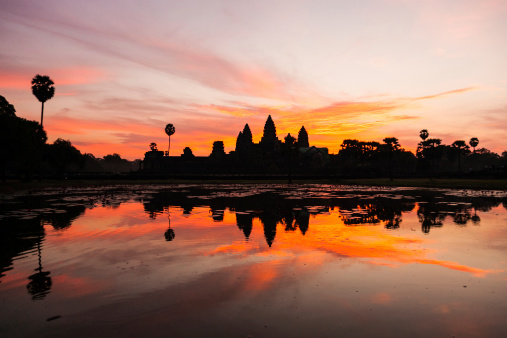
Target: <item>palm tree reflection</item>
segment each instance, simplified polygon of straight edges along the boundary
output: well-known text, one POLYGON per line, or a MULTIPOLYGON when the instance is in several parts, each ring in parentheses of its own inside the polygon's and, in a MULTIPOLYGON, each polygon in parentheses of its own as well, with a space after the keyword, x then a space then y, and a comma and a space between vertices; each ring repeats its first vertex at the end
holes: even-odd
POLYGON ((474 224, 472 225, 479 225, 479 224, 481 220, 479 216, 477 214, 477 208, 474 208, 474 214, 471 218, 472 223, 474 224))
POLYGON ((170 210, 168 206, 167 210, 168 218, 168 224, 169 224, 168 228, 164 234, 166 241, 171 241, 175 238, 175 234, 173 229, 171 228, 170 219, 170 210))
POLYGON ((32 296, 32 300, 40 300, 44 299, 46 295, 50 293, 52 282, 49 271, 43 271, 41 253, 42 232, 44 231, 42 224, 37 234, 38 240, 37 244, 38 258, 38 267, 39 268, 35 269, 36 273, 28 277, 30 281, 27 285, 27 290, 32 296))

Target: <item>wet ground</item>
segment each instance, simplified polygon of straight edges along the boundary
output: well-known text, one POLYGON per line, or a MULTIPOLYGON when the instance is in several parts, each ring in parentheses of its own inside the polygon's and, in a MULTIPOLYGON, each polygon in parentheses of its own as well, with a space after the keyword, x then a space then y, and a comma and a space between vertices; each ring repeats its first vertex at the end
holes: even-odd
POLYGON ((49 189, 0 197, 0 336, 13 337, 44 336, 166 336, 183 337, 220 336, 246 337, 417 336, 475 336, 506 337, 505 317, 507 310, 507 192, 493 191, 369 187, 324 185, 232 185, 134 185, 80 188, 49 189))

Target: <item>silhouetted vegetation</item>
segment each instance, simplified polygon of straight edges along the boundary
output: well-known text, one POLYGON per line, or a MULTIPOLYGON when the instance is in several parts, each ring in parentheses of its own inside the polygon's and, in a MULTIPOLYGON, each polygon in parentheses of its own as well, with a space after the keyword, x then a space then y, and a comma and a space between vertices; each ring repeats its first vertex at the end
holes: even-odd
POLYGON ((370 191, 355 192, 303 187, 291 189, 280 187, 273 188, 217 186, 200 188, 196 186, 161 191, 143 200, 145 212, 154 219, 169 212, 169 208, 180 210, 185 214, 190 214, 195 207, 209 206, 211 216, 215 222, 223 222, 226 208, 234 212, 238 228, 248 240, 251 233, 254 219, 258 219, 261 223, 267 245, 272 246, 276 237, 277 230, 281 226, 287 231, 295 231, 299 229, 304 236, 310 227, 310 215, 325 213, 338 208, 344 225, 349 226, 366 225, 370 226, 381 225, 388 229, 396 229, 401 226, 403 213, 416 210, 421 226, 421 231, 427 233, 434 227, 442 227, 447 218, 459 226, 478 225, 480 221, 477 211, 488 211, 502 203, 501 199, 481 197, 448 197, 432 191, 406 191, 401 195, 386 193, 380 194, 370 191))
POLYGON ((141 175, 234 175, 273 176, 286 176, 291 183, 293 176, 309 175, 334 178, 367 178, 390 177, 388 179, 414 177, 502 177, 506 176, 507 152, 499 155, 484 148, 478 149, 479 140, 474 136, 468 143, 474 149, 472 153, 464 140, 456 140, 450 145, 445 145, 440 138, 431 138, 427 129, 419 131, 420 141, 415 154, 402 148, 397 137, 386 137, 381 141, 362 141, 354 139, 344 139, 337 154, 329 154, 328 148, 311 145, 308 133, 303 125, 299 130, 297 139, 289 134, 281 140, 277 136, 276 126, 271 116, 267 117, 259 144, 252 141, 252 131, 247 123, 237 136, 235 150, 226 154, 224 142, 219 140, 213 142, 210 156, 195 156, 189 147, 185 147, 181 156, 170 157, 170 140, 175 131, 174 124, 165 125, 165 132, 168 137, 168 148, 166 152, 158 150, 157 144, 153 142, 149 145, 150 151, 145 153, 144 160, 128 161, 116 153, 97 158, 91 154, 82 154, 70 141, 59 138, 51 144, 46 144, 47 136, 42 126, 44 103, 55 95, 54 82, 47 76, 36 75, 32 81, 32 92, 42 104, 40 124, 16 116, 15 109, 4 97, 0 96, 0 114, 1 130, 0 167, 2 179, 23 177, 29 179, 35 175, 38 167, 41 177, 65 178, 69 176, 92 174, 97 175, 116 175, 127 172, 139 171, 141 175))
MULTIPOLYGON (((43 110, 41 116, 41 123, 17 117, 15 107, 0 95, 0 179, 15 178, 32 179, 36 174, 44 177, 64 179, 70 174, 74 175, 107 173, 114 174, 136 171, 140 168, 140 160, 130 161, 121 158, 120 154, 113 154, 107 155, 102 158, 96 158, 91 154, 82 154, 70 141, 59 138, 51 144, 47 144, 47 136, 42 126, 43 110)), ((53 82, 46 76, 37 75, 32 82, 32 91, 42 104, 53 96, 54 92, 53 82)))
POLYGON ((478 146, 479 142, 478 138, 474 137, 472 138, 471 138, 469 142, 470 146, 474 148, 474 154, 475 152, 475 148, 478 146))
POLYGON ((168 143, 168 150, 166 156, 169 156, 170 152, 170 140, 171 136, 175 133, 175 127, 171 124, 167 124, 165 128, 165 132, 168 136, 169 140, 168 143))
POLYGON ((73 165, 77 169, 83 166, 84 162, 84 157, 79 150, 72 145, 70 141, 61 139, 57 139, 53 144, 47 145, 45 150, 46 154, 45 158, 48 162, 49 167, 50 165, 49 172, 54 172, 58 178, 63 178, 67 170, 71 169, 73 165))
MULTIPOLYGON (((285 175, 291 182, 294 175, 315 175, 327 177, 360 178, 388 177, 392 180, 396 178, 419 177, 461 177, 465 176, 480 177, 500 177, 505 175, 504 164, 507 159, 485 149, 480 149, 471 153, 465 141, 458 140, 447 146, 438 138, 429 138, 429 131, 424 129, 419 132, 420 140, 415 154, 402 148, 397 137, 384 137, 383 142, 346 139, 342 142, 340 151, 336 154, 329 154, 328 148, 311 146, 309 136, 304 126, 300 128, 297 140, 289 134, 283 139, 278 139, 275 124, 271 116, 268 116, 263 129, 263 134, 259 143, 253 143, 251 128, 247 123, 236 139, 235 149, 227 155, 223 141, 214 141, 210 155, 206 157, 189 155, 188 150, 180 158, 173 157, 171 161, 155 148, 150 146, 151 151, 146 153, 142 166, 142 173, 189 175, 253 175, 259 177, 272 175, 276 176, 285 175)), ((470 146, 477 146, 478 141, 475 137, 470 140, 470 146)))
POLYGON ((8 174, 14 173, 28 177, 34 175, 39 164, 40 159, 39 154, 41 148, 47 139, 45 131, 40 126, 38 122, 32 121, 17 117, 14 108, 4 97, 0 96, 0 149, 1 173, 2 179, 6 178, 8 174))
POLYGON ((32 88, 32 92, 35 97, 41 102, 41 119, 40 124, 42 128, 43 125, 43 121, 44 103, 49 100, 53 97, 55 92, 54 83, 48 76, 42 76, 38 74, 31 80, 32 88))
POLYGON ((505 208, 505 198, 478 194, 469 195, 462 190, 453 195, 445 191, 425 190, 358 190, 320 185, 293 186, 253 185, 246 186, 240 185, 181 185, 168 188, 146 191, 145 186, 132 186, 126 192, 125 188, 87 190, 55 190, 50 194, 30 194, 19 196, 15 202, 0 204, 0 262, 0 280, 12 266, 14 257, 36 249, 38 260, 34 273, 27 276, 27 290, 34 300, 43 299, 51 290, 53 282, 49 271, 44 269, 44 240, 48 226, 57 231, 66 231, 87 209, 99 207, 117 208, 121 203, 135 200, 142 203, 145 212, 150 219, 167 218, 168 225, 166 230, 160 233, 160 240, 174 241, 178 230, 171 227, 171 214, 178 213, 191 216, 195 208, 208 207, 213 222, 223 222, 226 210, 235 214, 236 225, 247 241, 250 237, 255 224, 260 224, 267 246, 274 246, 279 231, 292 232, 299 231, 303 236, 312 230, 312 219, 317 215, 338 211, 341 225, 349 227, 366 226, 381 226, 393 230, 399 228, 403 221, 404 213, 416 211, 421 231, 425 233, 451 222, 461 227, 481 225, 480 212, 487 212, 503 203, 505 208))

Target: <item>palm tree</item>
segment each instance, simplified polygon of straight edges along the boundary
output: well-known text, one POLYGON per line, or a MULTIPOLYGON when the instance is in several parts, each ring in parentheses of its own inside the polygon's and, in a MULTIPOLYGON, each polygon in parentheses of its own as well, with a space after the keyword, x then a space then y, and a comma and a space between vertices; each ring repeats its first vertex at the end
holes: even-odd
POLYGON ((472 138, 471 138, 469 142, 470 146, 474 148, 474 152, 475 154, 475 150, 476 146, 480 143, 479 142, 478 138, 474 137, 472 138))
POLYGON ((48 76, 42 76, 38 74, 31 80, 32 88, 32 92, 35 97, 42 103, 41 114, 41 128, 43 125, 43 119, 44 103, 53 97, 55 92, 54 83, 48 76))
POLYGON ((400 147, 398 139, 395 137, 388 137, 383 139, 384 144, 385 142, 385 147, 388 152, 388 163, 389 177, 391 181, 392 179, 392 154, 397 151, 399 151, 400 147))
POLYGON ((420 131, 420 137, 424 142, 426 139, 427 137, 428 139, 429 133, 426 129, 424 129, 420 131))
POLYGON ((167 156, 169 156, 170 146, 170 138, 175 132, 175 126, 174 128, 173 124, 167 124, 165 128, 165 133, 167 134, 169 138, 169 142, 167 156))
POLYGON ((437 151, 439 150, 441 143, 441 139, 433 139, 433 138, 422 142, 423 146, 423 155, 429 157, 431 165, 431 173, 430 177, 432 178, 435 171, 435 160, 437 156, 437 151))
POLYGON ((469 152, 469 149, 465 141, 461 140, 457 140, 453 142, 452 147, 456 149, 457 149, 458 155, 458 173, 462 172, 461 171, 461 154, 463 151, 468 152, 469 152))

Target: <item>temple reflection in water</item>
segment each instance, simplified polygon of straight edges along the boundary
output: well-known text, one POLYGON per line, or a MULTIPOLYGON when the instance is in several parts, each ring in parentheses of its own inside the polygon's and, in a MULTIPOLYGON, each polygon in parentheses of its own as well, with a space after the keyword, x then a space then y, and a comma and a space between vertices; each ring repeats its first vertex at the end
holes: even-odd
MULTIPOLYGON (((332 331, 345 335, 353 330, 361 336, 372 334, 378 329, 399 334, 409 326, 426 335, 435 332, 412 318, 393 326, 390 317, 403 318, 407 304, 417 313, 435 321, 444 321, 450 329, 440 329, 439 333, 467 335, 466 329, 456 324, 464 317, 488 336, 502 336, 505 331, 500 314, 507 311, 505 303, 500 301, 507 293, 505 285, 505 234, 502 221, 507 215, 505 192, 430 189, 375 188, 323 185, 195 185, 135 186, 48 190, 37 194, 3 197, 0 209, 0 317, 5 318, 3 332, 28 336, 41 332, 59 337, 79 330, 84 336, 102 333, 142 334, 133 327, 145 328, 147 334, 160 335, 167 327, 167 317, 177 335, 225 334, 223 318, 232 318, 249 331, 236 328, 233 333, 262 336, 267 324, 287 329, 294 325, 294 318, 299 316, 297 337, 315 333, 313 323, 319 320, 332 331), (360 318, 365 312, 377 319, 369 331, 360 318), (277 323, 270 322, 269 309, 276 309, 277 323), (330 317, 347 319, 347 323, 324 319, 330 317), (301 317, 301 312, 316 314, 313 318, 301 317), (18 324, 28 316, 34 319, 30 323, 18 324), (99 325, 85 325, 84 318, 99 325), (186 325, 197 319, 201 325, 186 325), (478 319, 488 315, 488 321, 478 319)), ((274 337, 285 330, 268 333, 274 337)))

